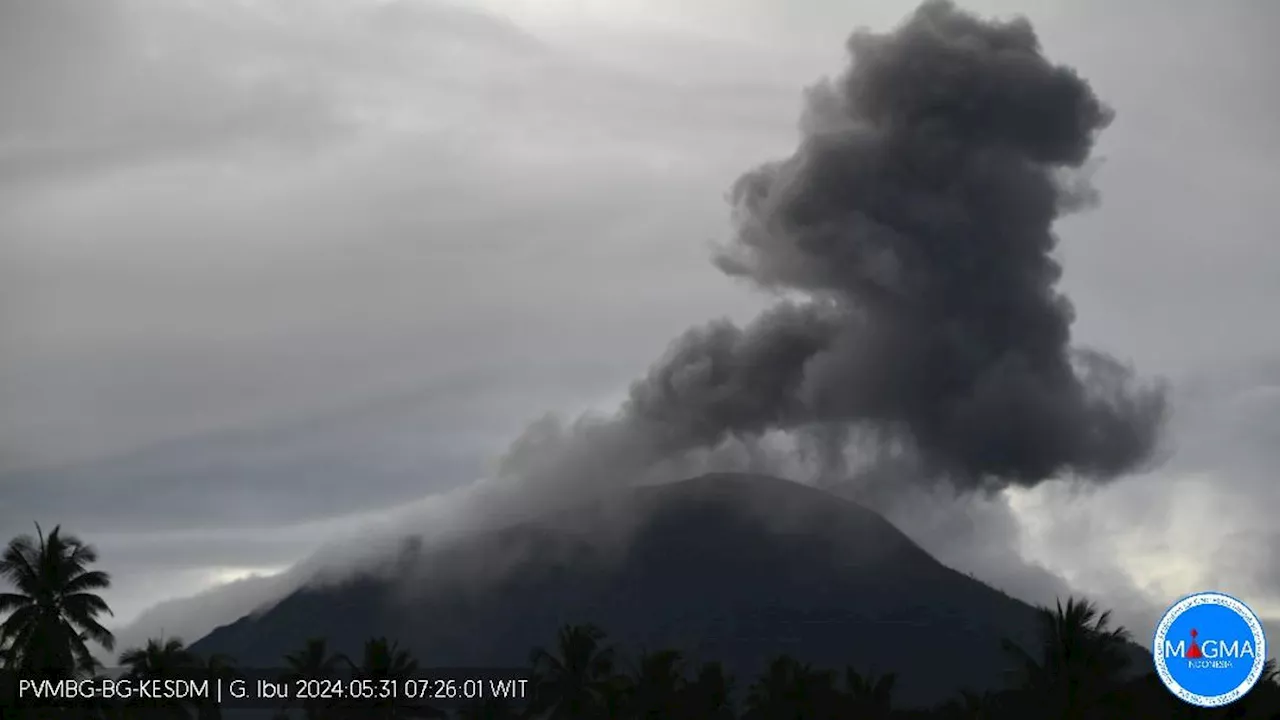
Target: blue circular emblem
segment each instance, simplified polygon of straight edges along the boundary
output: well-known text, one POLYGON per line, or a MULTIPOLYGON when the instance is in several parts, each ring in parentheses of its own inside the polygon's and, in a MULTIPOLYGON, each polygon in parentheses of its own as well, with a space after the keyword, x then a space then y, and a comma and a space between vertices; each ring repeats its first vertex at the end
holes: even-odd
POLYGON ((1219 707, 1234 702, 1246 694, 1259 681, 1267 655, 1265 634, 1258 617, 1241 601, 1223 593, 1205 592, 1183 598, 1166 611, 1156 629, 1153 646, 1153 654, 1157 673, 1170 691, 1186 702, 1199 707, 1219 707))

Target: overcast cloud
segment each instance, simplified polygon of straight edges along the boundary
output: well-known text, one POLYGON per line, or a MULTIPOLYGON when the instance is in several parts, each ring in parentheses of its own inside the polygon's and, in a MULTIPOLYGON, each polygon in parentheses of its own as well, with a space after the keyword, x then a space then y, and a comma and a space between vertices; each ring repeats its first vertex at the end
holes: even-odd
MULTIPOLYGON (((795 0, 617 2, 213 0, 0 0, 0 531, 6 536, 59 522, 98 545, 118 584, 109 597, 123 622, 150 605, 247 572, 281 569, 381 513, 484 477, 531 418, 611 405, 677 332, 713 317, 750 318, 767 301, 711 267, 709 245, 729 236, 726 190, 741 173, 794 147, 803 88, 841 68, 845 37, 858 24, 885 28, 913 9, 911 3, 795 0)), ((1212 587, 1240 594, 1264 613, 1280 617, 1280 541, 1266 510, 1280 505, 1273 469, 1280 457, 1280 334, 1273 332, 1280 258, 1271 209, 1280 186, 1280 94, 1273 81, 1280 59, 1266 34, 1280 18, 1270 2, 970 2, 975 11, 1029 14, 1053 59, 1076 67, 1118 114, 1096 151, 1100 207, 1061 223, 1064 287, 1078 309, 1075 337, 1175 382, 1167 462, 1146 475, 1085 492, 1059 483, 960 504, 943 494, 882 508, 942 559, 1036 602, 1070 589, 1089 592, 1136 628, 1180 594, 1212 587)))

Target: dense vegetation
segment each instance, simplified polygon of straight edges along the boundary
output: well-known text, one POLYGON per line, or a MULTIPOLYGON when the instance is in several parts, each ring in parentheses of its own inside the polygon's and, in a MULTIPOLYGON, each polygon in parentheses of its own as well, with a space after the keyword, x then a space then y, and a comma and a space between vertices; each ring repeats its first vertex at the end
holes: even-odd
MULTIPOLYGON (((876 676, 855 668, 816 668, 782 654, 758 677, 739 682, 714 662, 692 664, 676 649, 651 650, 628 657, 610 644, 604 630, 588 624, 563 627, 550 646, 531 652, 529 696, 519 705, 491 697, 448 712, 425 704, 379 705, 374 701, 282 704, 278 716, 320 720, 427 717, 491 720, 524 718, 614 720, 883 720, 912 718, 1098 720, 1201 718, 1280 720, 1280 679, 1270 663, 1263 681, 1240 701, 1219 710, 1197 710, 1172 697, 1153 673, 1129 667, 1128 634, 1090 602, 1073 599, 1042 611, 1042 643, 1032 651, 1006 642, 1011 678, 1006 691, 964 695, 932 710, 903 710, 911 699, 895 697, 895 676, 876 676)), ((6 670, 55 678, 91 677, 103 670, 87 648, 90 641, 113 651, 114 637, 97 619, 111 612, 97 592, 110 586, 109 575, 89 568, 98 558, 92 547, 56 528, 50 534, 13 538, 0 558, 0 574, 13 588, 0 594, 0 662, 6 670)), ((286 671, 281 679, 346 675, 374 680, 418 677, 419 662, 389 638, 370 638, 357 659, 333 653, 320 637, 282 659, 286 671)), ((177 638, 161 638, 119 654, 119 662, 132 678, 234 678, 238 672, 231 657, 197 657, 177 638)), ((183 701, 128 709, 105 704, 31 708, 4 707, 12 698, 0 698, 3 718, 149 718, 214 720, 223 714, 216 704, 183 701)), ((920 672, 947 672, 921 659, 920 672)))

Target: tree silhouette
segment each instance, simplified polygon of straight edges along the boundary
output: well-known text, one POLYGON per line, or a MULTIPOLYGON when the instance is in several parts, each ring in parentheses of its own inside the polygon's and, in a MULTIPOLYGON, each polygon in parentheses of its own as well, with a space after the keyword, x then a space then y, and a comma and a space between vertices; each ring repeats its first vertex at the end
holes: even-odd
POLYGON ((199 662, 195 655, 189 652, 181 638, 174 637, 167 640, 149 639, 144 647, 127 649, 119 655, 118 661, 126 671, 126 677, 137 679, 155 679, 189 675, 191 671, 199 662))
MULTIPOLYGON (((689 677, 684 656, 674 648, 639 654, 627 677, 614 671, 620 661, 616 649, 605 645, 605 632, 594 625, 565 625, 557 632, 552 652, 537 647, 532 653, 529 707, 509 698, 478 697, 457 712, 458 720, 926 720, 1167 720, 1209 718, 1225 720, 1280 720, 1280 680, 1274 660, 1267 660, 1258 684, 1240 700, 1218 709, 1195 708, 1172 695, 1153 671, 1134 676, 1127 669, 1137 650, 1123 628, 1111 626, 1111 615, 1087 600, 1070 598, 1052 608, 1039 608, 1040 639, 1028 649, 1005 640, 1003 645, 1017 665, 1016 686, 965 693, 933 708, 894 709, 896 674, 863 674, 846 666, 841 688, 834 673, 786 655, 775 658, 747 688, 744 712, 738 716, 732 704, 734 680, 718 662, 704 663, 689 677)), ((57 528, 46 537, 37 525, 37 537, 15 537, 0 556, 0 573, 17 591, 0 594, 0 610, 9 613, 0 625, 0 661, 5 669, 63 679, 92 674, 99 666, 87 649, 90 643, 114 644, 96 617, 110 611, 94 592, 109 586, 109 576, 87 567, 98 559, 92 548, 57 528)), ((315 638, 285 660, 288 670, 281 680, 333 678, 347 674, 374 684, 390 679, 401 688, 418 673, 419 663, 393 640, 381 636, 366 641, 358 663, 330 651, 324 638, 315 638)), ((221 710, 213 703, 154 702, 148 707, 99 701, 10 708, 0 697, 0 720, 188 720, 221 720, 221 710)), ((231 658, 221 655, 196 657, 179 638, 149 639, 144 646, 126 650, 117 657, 131 679, 203 678, 213 681, 237 677, 231 658)), ((284 708, 275 718, 285 720, 300 709, 308 720, 388 720, 412 717, 445 717, 439 710, 353 698, 342 704, 312 701, 284 708)))
MULTIPOLYGON (((197 676, 207 680, 212 684, 220 682, 226 682, 239 677, 233 658, 224 654, 213 654, 206 658, 196 658, 194 663, 197 676)), ((197 720, 221 720, 222 714, 220 705, 216 702, 216 698, 208 698, 198 704, 197 720)))
POLYGON ((606 636, 602 630, 591 624, 565 626, 558 632, 555 654, 539 647, 530 654, 533 671, 534 700, 531 709, 534 716, 552 720, 587 720, 607 718, 610 710, 618 701, 619 683, 614 673, 615 650, 601 645, 606 636))
POLYGON ((114 648, 114 636, 97 620, 100 615, 111 615, 110 607, 96 592, 110 587, 110 576, 104 572, 87 568, 98 559, 96 550, 73 536, 63 535, 59 525, 46 537, 37 524, 37 539, 23 534, 11 540, 0 557, 0 575, 17 591, 0 593, 0 615, 9 614, 0 627, 0 647, 6 648, 3 659, 6 668, 62 677, 90 674, 99 667, 87 645, 94 641, 109 651, 114 648))
MULTIPOLYGON (((135 680, 160 680, 193 677, 195 671, 200 665, 200 660, 188 650, 180 638, 175 637, 167 640, 149 639, 144 647, 128 649, 120 654, 118 661, 125 670, 125 677, 135 680)), ((188 702, 179 700, 166 700, 159 699, 146 702, 146 706, 133 714, 150 718, 173 718, 179 720, 189 720, 188 702)))
POLYGON ((750 686, 748 690, 744 720, 833 720, 844 716, 842 699, 834 686, 834 675, 828 671, 817 670, 788 656, 784 655, 776 658, 769 666, 762 677, 750 686))
POLYGON ((847 667, 845 674, 845 685, 848 696, 849 711, 852 716, 869 720, 882 720, 891 717, 893 704, 893 693, 897 677, 892 673, 877 676, 873 674, 862 675, 851 667, 847 667))
POLYGON ((626 716, 635 720, 667 720, 677 715, 687 681, 683 674, 683 655, 677 650, 661 650, 656 652, 641 654, 632 675, 627 681, 625 711, 626 716))
POLYGON ((999 712, 998 694, 990 692, 980 694, 975 692, 963 690, 958 697, 946 703, 939 709, 938 714, 951 720, 986 720, 993 718, 1000 717, 999 712))
MULTIPOLYGON (((281 679, 292 686, 296 680, 330 678, 337 675, 345 660, 343 656, 329 652, 326 638, 310 638, 299 652, 287 655, 284 660, 288 669, 281 679)), ((324 700, 309 697, 302 700, 300 706, 307 720, 328 720, 334 710, 334 704, 324 700)), ((286 709, 294 704, 295 699, 291 697, 285 700, 286 709)))
MULTIPOLYGON (((371 681, 376 691, 383 681, 392 681, 392 686, 402 690, 418 675, 419 665, 410 653, 384 637, 370 638, 364 645, 361 663, 357 664, 346 660, 355 678, 371 681)), ((419 718, 444 717, 445 713, 415 699, 399 697, 361 699, 353 703, 362 710, 361 717, 377 720, 392 720, 396 718, 419 718)))
POLYGON ((681 720, 731 720, 737 716, 732 703, 733 681, 719 662, 708 662, 701 666, 694 680, 686 684, 681 693, 680 709, 675 717, 681 720))
POLYGON ((1128 663, 1126 647, 1130 637, 1123 627, 1111 627, 1110 611, 1102 612, 1090 601, 1069 598, 1065 606, 1059 600, 1055 610, 1040 608, 1041 639, 1037 654, 1033 655, 1018 645, 1006 639, 1002 645, 1018 662, 1022 677, 1022 699, 1024 706, 1036 708, 1037 716, 1048 719, 1127 717, 1119 691, 1124 681, 1123 675, 1128 663))

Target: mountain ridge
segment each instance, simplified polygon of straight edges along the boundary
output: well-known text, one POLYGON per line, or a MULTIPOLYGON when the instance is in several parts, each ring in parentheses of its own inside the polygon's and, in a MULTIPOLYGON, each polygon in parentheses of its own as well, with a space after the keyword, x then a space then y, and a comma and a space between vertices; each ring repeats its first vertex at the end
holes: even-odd
POLYGON ((1009 662, 998 644, 1003 637, 1029 647, 1038 629, 1036 609, 940 563, 874 511, 824 491, 775 477, 716 473, 680 482, 631 490, 629 504, 610 501, 594 508, 595 523, 582 507, 430 549, 409 541, 398 556, 347 579, 299 589, 265 611, 217 628, 191 646, 198 653, 229 653, 247 667, 273 667, 311 636, 327 636, 334 651, 355 653, 366 638, 383 634, 398 640, 427 666, 523 666, 532 647, 550 643, 561 624, 592 622, 607 630, 612 641, 631 648, 678 647, 693 660, 720 660, 740 678, 757 673, 770 658, 785 652, 819 665, 898 673, 901 697, 911 704, 932 704, 965 689, 982 690, 1003 686, 1009 662), (920 672, 921 666, 947 666, 947 673, 920 672), (613 534, 599 535, 601 517, 613 534))

